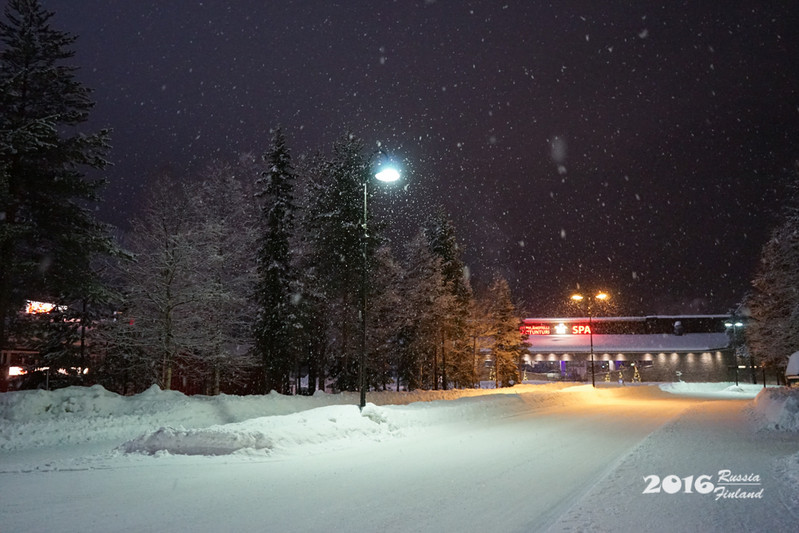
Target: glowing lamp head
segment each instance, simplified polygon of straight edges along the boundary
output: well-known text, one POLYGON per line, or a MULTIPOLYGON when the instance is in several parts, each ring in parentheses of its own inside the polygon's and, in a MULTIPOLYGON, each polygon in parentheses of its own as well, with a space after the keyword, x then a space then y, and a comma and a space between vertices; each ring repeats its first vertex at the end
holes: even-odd
POLYGON ((570 297, 573 301, 577 302, 581 302, 584 298, 581 294, 574 294, 570 297))
POLYGON ((375 174, 375 178, 380 181, 385 182, 392 182, 396 181, 400 179, 400 172, 396 168, 392 167, 384 167, 375 174))
POLYGON ((596 300, 603 301, 604 301, 610 298, 608 294, 603 292, 599 292, 595 297, 596 300))

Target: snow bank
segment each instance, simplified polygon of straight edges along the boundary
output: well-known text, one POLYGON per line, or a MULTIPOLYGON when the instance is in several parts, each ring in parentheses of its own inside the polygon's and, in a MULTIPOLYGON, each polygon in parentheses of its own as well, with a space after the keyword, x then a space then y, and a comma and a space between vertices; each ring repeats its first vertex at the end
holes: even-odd
MULTIPOLYGON (((0 451, 4 451, 105 442, 113 443, 112 447, 166 428, 147 445, 141 444, 147 450, 156 448, 154 442, 171 435, 186 442, 200 437, 190 436, 188 430, 239 423, 264 417, 278 417, 330 406, 355 406, 358 402, 358 393, 329 394, 318 392, 313 396, 286 396, 278 394, 239 396, 187 396, 177 391, 164 391, 155 386, 140 394, 132 396, 120 396, 97 385, 92 387, 70 387, 53 391, 32 390, 0 393, 0 451)), ((547 386, 526 386, 496 391, 466 390, 369 393, 368 400, 378 405, 398 405, 419 402, 434 402, 440 407, 435 414, 428 414, 428 418, 440 421, 456 420, 468 410, 472 418, 496 416, 514 400, 500 400, 525 391, 541 392, 540 402, 546 396, 553 402, 552 396, 562 385, 547 386), (482 397, 488 394, 497 399, 492 405, 447 404, 452 400, 482 397)), ((394 413, 397 420, 409 426, 430 424, 421 417, 394 413)), ((254 448, 266 449, 277 446, 252 436, 240 438, 254 448)), ((218 444, 209 444, 210 449, 217 447, 223 454, 225 447, 218 444)), ((223 436, 211 437, 209 433, 207 438, 215 443, 223 436)), ((296 419, 284 419, 286 425, 294 424, 296 419)), ((351 426, 341 426, 343 431, 349 431, 351 426)))
POLYGON ((219 455, 235 453, 270 453, 274 451, 288 452, 303 447, 305 454, 312 447, 336 448, 341 443, 358 439, 381 440, 403 431, 451 423, 495 420, 514 415, 529 409, 529 404, 516 395, 499 394, 495 395, 428 402, 418 402, 407 405, 378 406, 370 403, 365 406, 362 413, 356 405, 328 406, 283 416, 263 417, 233 424, 218 425, 197 429, 162 428, 127 442, 121 448, 124 452, 156 454, 160 452, 189 455, 219 455))
POLYGON ((786 431, 799 432, 799 388, 769 388, 761 390, 754 401, 754 413, 763 428, 786 431))
POLYGON ((623 394, 628 391, 593 390, 590 386, 523 386, 495 391, 466 390, 446 391, 423 391, 408 393, 378 393, 370 394, 385 405, 367 404, 362 412, 354 405, 327 406, 282 416, 267 416, 241 422, 194 429, 163 427, 126 442, 120 449, 128 453, 203 455, 221 455, 235 453, 270 453, 274 451, 288 452, 302 447, 307 454, 310 447, 338 447, 340 443, 360 439, 380 440, 410 430, 452 423, 469 424, 499 420, 546 407, 561 407, 587 402, 596 397, 623 394))
POLYGON ((354 404, 323 407, 289 415, 264 417, 233 424, 217 425, 206 428, 190 429, 163 427, 154 432, 139 437, 124 444, 121 449, 127 453, 138 452, 153 454, 160 452, 188 455, 224 455, 244 450, 268 452, 278 449, 286 450, 301 445, 330 445, 338 440, 359 437, 379 437, 381 433, 389 433, 392 429, 378 416, 368 416, 374 406, 368 405, 362 414, 354 404))
POLYGON ((763 385, 748 384, 740 383, 737 385, 729 382, 715 383, 702 383, 674 382, 660 384, 659 388, 664 391, 672 394, 685 395, 697 397, 725 399, 751 399, 756 397, 763 388, 763 385))
POLYGON ((728 383, 691 383, 679 382, 675 383, 660 384, 659 388, 667 393, 705 398, 732 399, 754 399, 752 412, 755 424, 764 429, 770 429, 795 432, 799 432, 799 389, 770 386, 766 388, 761 385, 743 384, 736 385, 728 383))
POLYGON ((107 441, 120 443, 164 426, 192 428, 239 422, 262 416, 283 415, 327 405, 358 402, 355 394, 332 395, 320 394, 310 397, 290 397, 277 394, 245 396, 187 396, 177 391, 164 391, 155 386, 136 396, 121 396, 96 385, 92 387, 72 387, 51 391, 34 390, 0 393, 0 451, 107 441))

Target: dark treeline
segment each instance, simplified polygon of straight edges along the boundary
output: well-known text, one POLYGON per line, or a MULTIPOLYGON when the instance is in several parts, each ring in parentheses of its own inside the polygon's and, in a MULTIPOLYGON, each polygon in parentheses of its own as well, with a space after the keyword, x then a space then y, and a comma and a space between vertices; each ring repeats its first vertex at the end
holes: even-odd
POLYGON ((95 378, 114 390, 140 390, 155 383, 166 389, 174 384, 173 374, 201 386, 205 393, 225 391, 312 393, 316 390, 357 390, 362 333, 361 296, 366 289, 366 324, 367 384, 372 390, 399 387, 409 390, 475 386, 486 357, 482 352, 488 338, 501 338, 490 361, 500 370, 493 378, 504 386, 518 381, 520 349, 519 323, 506 282, 498 278, 479 301, 475 299, 453 226, 443 209, 433 211, 414 237, 397 254, 384 234, 384 222, 369 218, 364 232, 363 190, 374 169, 360 139, 345 134, 328 155, 304 159, 296 167, 282 132, 278 129, 260 161, 240 160, 234 165, 211 163, 197 179, 174 181, 165 176, 151 191, 144 212, 135 220, 124 246, 133 257, 116 261, 117 319, 104 321, 96 329, 95 340, 105 353, 95 378))
POLYGON ((359 138, 347 133, 327 153, 295 160, 281 130, 276 130, 259 158, 241 158, 233 164, 210 160, 202 173, 179 180, 159 175, 125 237, 112 239, 112 229, 93 219, 103 181, 88 179, 86 172, 105 168, 109 132, 83 133, 92 105, 88 90, 75 80, 75 70, 62 64, 71 57, 74 37, 49 27, 51 15, 34 0, 10 0, 2 24, 0 158, 0 261, 0 341, 3 349, 35 353, 28 366, 62 369, 47 385, 98 383, 122 393, 138 392, 154 384, 166 389, 174 385, 204 393, 335 390, 357 390, 362 341, 367 355, 367 381, 370 389, 474 387, 485 358, 483 342, 498 335, 494 377, 499 385, 518 381, 520 335, 507 284, 500 278, 476 300, 453 225, 443 209, 432 210, 413 238, 397 247, 385 237, 386 222, 364 211, 365 184, 373 178, 372 158, 359 138), (47 313, 30 314, 20 312, 30 299, 55 304, 47 313), (360 315, 364 297, 367 320, 360 315))

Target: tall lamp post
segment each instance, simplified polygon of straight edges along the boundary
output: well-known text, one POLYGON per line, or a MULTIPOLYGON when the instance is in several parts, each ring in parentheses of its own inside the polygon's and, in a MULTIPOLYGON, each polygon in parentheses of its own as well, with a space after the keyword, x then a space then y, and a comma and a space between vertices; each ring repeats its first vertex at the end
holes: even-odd
MULTIPOLYGON (((732 316, 730 321, 725 322, 725 327, 732 330, 732 339, 733 357, 735 372, 735 383, 737 387, 739 383, 738 364, 738 357, 737 328, 742 327, 744 323, 734 316, 732 316)), ((752 368, 752 373, 753 383, 755 383, 755 379, 754 368, 752 368)), ((750 363, 751 365, 751 358, 750 363)))
POLYGON ((586 297, 581 294, 576 293, 571 296, 571 300, 579 305, 586 301, 586 308, 589 320, 589 330, 590 352, 591 368, 592 386, 596 388, 595 377, 595 372, 593 338, 592 313, 592 302, 595 301, 603 302, 608 300, 610 296, 606 293, 601 291, 592 297, 586 297))
MULTIPOLYGON (((360 312, 361 328, 359 372, 359 381, 360 399, 359 406, 361 410, 365 407, 366 401, 367 380, 366 363, 367 359, 366 355, 367 293, 368 261, 367 255, 369 234, 367 225, 368 205, 368 175, 364 173, 363 190, 363 211, 362 226, 363 232, 361 246, 362 257, 360 312)), ((385 164, 379 165, 374 176, 378 181, 389 183, 400 179, 400 173, 395 167, 385 164)))

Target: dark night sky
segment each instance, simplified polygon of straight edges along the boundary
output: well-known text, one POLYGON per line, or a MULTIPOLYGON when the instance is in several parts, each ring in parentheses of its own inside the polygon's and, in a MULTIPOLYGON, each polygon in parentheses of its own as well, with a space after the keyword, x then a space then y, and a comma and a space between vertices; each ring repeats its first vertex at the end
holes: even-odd
POLYGON ((617 296, 620 313, 725 312, 745 294, 761 247, 775 218, 783 188, 799 155, 799 2, 631 2, 455 1, 306 0, 257 2, 204 1, 42 0, 55 13, 54 26, 80 36, 76 48, 81 81, 94 90, 92 125, 113 127, 113 149, 104 219, 124 227, 147 181, 166 167, 189 176, 214 157, 233 161, 240 152, 262 154, 268 146, 270 127, 283 125, 295 156, 307 151, 326 150, 349 128, 372 146, 379 140, 407 162, 406 188, 386 194, 397 218, 415 218, 431 205, 441 203, 450 211, 476 280, 485 280, 495 268, 508 278, 527 313, 545 314, 575 286, 604 288, 617 296))

